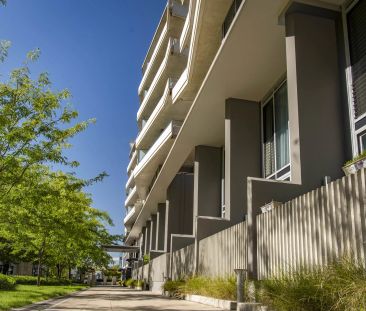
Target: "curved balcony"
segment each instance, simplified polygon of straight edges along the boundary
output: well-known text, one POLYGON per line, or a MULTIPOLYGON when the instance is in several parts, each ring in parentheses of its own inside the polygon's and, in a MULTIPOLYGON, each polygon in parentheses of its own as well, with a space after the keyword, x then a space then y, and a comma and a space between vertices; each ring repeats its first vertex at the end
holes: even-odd
POLYGON ((137 218, 137 217, 140 212, 142 207, 142 203, 139 201, 137 201, 134 206, 130 207, 127 208, 127 213, 125 217, 123 222, 125 227, 130 228, 133 224, 137 218))
POLYGON ((171 90, 174 82, 170 79, 168 79, 162 96, 152 113, 147 121, 136 139, 136 144, 137 148, 142 149, 146 149, 146 147, 151 146, 152 142, 151 141, 152 137, 157 137, 161 128, 163 128, 168 124, 163 124, 164 115, 164 111, 171 101, 171 90))
POLYGON ((137 158, 138 154, 137 150, 134 150, 130 159, 130 161, 127 167, 127 173, 129 173, 133 170, 137 163, 137 158))
POLYGON ((137 120, 139 121, 144 118, 148 118, 154 109, 164 90, 165 85, 168 78, 174 79, 178 78, 185 67, 185 62, 186 58, 183 54, 179 54, 178 40, 174 39, 170 39, 164 58, 147 92, 143 99, 140 107, 137 113, 137 120))
POLYGON ((135 187, 130 190, 125 201, 125 205, 126 207, 131 206, 135 204, 138 198, 136 185, 135 187))
POLYGON ((162 61, 164 57, 166 49, 169 40, 168 37, 168 24, 166 23, 161 33, 158 41, 157 42, 153 52, 148 63, 146 64, 146 68, 143 75, 142 79, 138 88, 138 93, 141 97, 141 94, 146 85, 150 84, 153 77, 153 73, 156 73, 158 66, 162 61))
POLYGON ((144 157, 135 168, 134 173, 136 185, 139 187, 147 187, 150 183, 154 176, 158 168, 164 161, 180 129, 182 122, 178 121, 172 121, 161 134, 155 142, 148 151, 144 157))
POLYGON ((128 188, 133 188, 135 186, 134 175, 132 171, 126 183, 125 189, 128 190, 128 188))

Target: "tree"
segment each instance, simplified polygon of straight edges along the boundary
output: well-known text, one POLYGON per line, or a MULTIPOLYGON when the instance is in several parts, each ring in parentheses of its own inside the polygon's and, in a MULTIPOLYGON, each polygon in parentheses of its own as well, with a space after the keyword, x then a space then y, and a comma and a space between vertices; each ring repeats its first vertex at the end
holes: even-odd
MULTIPOLYGON (((85 129, 94 119, 70 125, 78 116, 77 112, 65 103, 71 96, 68 90, 64 90, 57 92, 51 90, 51 83, 47 73, 41 73, 35 81, 31 79, 29 63, 37 60, 41 52, 37 49, 28 53, 25 63, 19 68, 12 71, 8 81, 0 84, 0 200, 21 180, 27 169, 34 165, 45 163, 57 163, 74 167, 79 163, 69 160, 63 153, 64 149, 70 147, 69 139, 85 129)), ((10 45, 7 40, 0 43, 0 60, 6 58, 8 49, 10 45)))
POLYGON ((33 166, 24 175, 22 181, 15 186, 9 194, 6 207, 1 209, 0 219, 7 219, 1 225, 0 236, 11 242, 12 248, 12 253, 20 257, 25 256, 32 257, 37 262, 38 280, 38 285, 40 285, 41 268, 44 263, 53 264, 62 270, 66 265, 69 269, 77 265, 83 265, 87 262, 95 264, 103 264, 108 257, 102 248, 103 244, 112 243, 114 238, 105 228, 105 224, 112 225, 112 221, 106 213, 91 207, 92 199, 83 192, 83 187, 100 178, 89 181, 81 180, 70 174, 59 172, 51 172, 46 166, 33 166))

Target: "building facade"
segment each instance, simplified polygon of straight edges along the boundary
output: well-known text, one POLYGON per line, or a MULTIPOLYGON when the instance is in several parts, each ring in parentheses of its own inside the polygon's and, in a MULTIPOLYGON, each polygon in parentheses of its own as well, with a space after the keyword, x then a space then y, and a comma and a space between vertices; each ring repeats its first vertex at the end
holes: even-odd
MULTIPOLYGON (((141 260, 134 263, 135 277, 146 277, 143 266, 149 266, 149 279, 154 274, 151 287, 156 289, 167 278, 174 278, 172 261, 179 250, 191 250, 181 258, 181 266, 190 255, 190 266, 182 274, 194 274, 200 271, 200 241, 245 222, 245 268, 251 277, 258 277, 257 216, 262 213, 261 207, 271 202, 286 202, 342 177, 343 164, 366 150, 366 0, 169 0, 166 6, 142 66, 142 79, 138 90, 140 105, 137 115, 139 132, 130 149, 130 162, 127 169, 125 229, 127 245, 139 246, 141 252, 130 255, 141 260)), ((366 200, 361 192, 363 206, 366 200)))

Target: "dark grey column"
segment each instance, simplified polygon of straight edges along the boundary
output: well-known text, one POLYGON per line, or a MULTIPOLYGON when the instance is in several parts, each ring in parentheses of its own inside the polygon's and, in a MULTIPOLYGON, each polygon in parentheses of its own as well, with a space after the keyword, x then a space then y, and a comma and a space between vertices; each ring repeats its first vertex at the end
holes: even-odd
POLYGON ((340 18, 340 13, 307 5, 301 5, 297 3, 289 7, 286 16, 286 42, 287 74, 289 102, 289 112, 291 161, 292 181, 313 188, 319 186, 324 176, 331 176, 332 180, 343 176, 341 168, 346 159, 346 151, 344 137, 345 126, 342 105, 341 82, 340 75, 345 73, 340 70, 339 63, 337 31, 337 22, 340 18))
POLYGON ((167 246, 168 252, 170 249, 170 238, 171 234, 184 234, 188 235, 193 234, 193 174, 189 173, 178 173, 175 177, 169 186, 167 190, 167 199, 166 203, 167 207, 167 246))
POLYGON ((221 192, 222 158, 222 148, 205 146, 196 146, 195 151, 194 176, 194 199, 193 203, 195 216, 204 216, 221 217, 221 192))
POLYGON ((151 222, 150 220, 146 222, 145 237, 145 254, 149 254, 150 250, 150 232, 151 222))
POLYGON ((142 235, 140 242, 141 240, 141 257, 145 254, 146 236, 145 238, 146 234, 146 227, 143 227, 141 231, 141 235, 142 235))
POLYGON ((157 250, 161 250, 162 251, 166 250, 167 241, 166 232, 166 204, 161 203, 158 205, 157 222, 157 229, 156 242, 157 250))
POLYGON ((233 224, 243 221, 244 217, 247 213, 247 177, 261 177, 261 140, 260 135, 261 131, 260 108, 260 103, 238 99, 230 98, 226 100, 225 123, 225 202, 226 212, 225 218, 229 219, 233 224))
POLYGON ((156 250, 156 245, 157 227, 157 216, 156 214, 151 216, 151 220, 150 235, 150 249, 152 250, 156 250))

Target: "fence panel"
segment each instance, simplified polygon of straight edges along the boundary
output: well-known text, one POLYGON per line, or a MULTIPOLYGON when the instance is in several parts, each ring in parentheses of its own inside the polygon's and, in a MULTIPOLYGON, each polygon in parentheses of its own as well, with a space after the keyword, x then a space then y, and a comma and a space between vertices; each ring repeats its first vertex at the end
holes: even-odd
POLYGON ((277 207, 266 213, 257 216, 257 235, 258 277, 262 279, 277 275, 282 272, 286 272, 292 269, 297 269, 304 266, 308 267, 327 264, 342 256, 351 256, 365 264, 366 244, 366 187, 365 168, 355 174, 349 175, 320 188, 305 194, 277 207))

